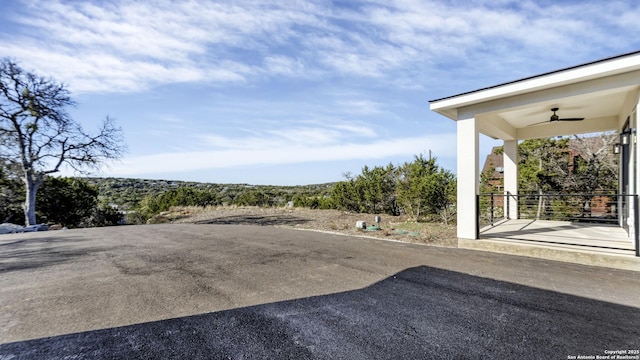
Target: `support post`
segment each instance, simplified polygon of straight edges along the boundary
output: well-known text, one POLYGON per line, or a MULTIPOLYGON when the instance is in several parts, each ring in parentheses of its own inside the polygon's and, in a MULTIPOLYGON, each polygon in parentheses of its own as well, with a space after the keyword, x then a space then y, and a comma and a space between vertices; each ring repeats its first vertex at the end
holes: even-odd
POLYGON ((634 206, 635 210, 634 215, 634 226, 635 248, 635 255, 636 257, 640 257, 640 229, 639 225, 640 221, 640 212, 638 211, 640 202, 639 201, 639 197, 636 193, 633 197, 634 201, 634 206))
POLYGON ((505 140, 504 143, 503 160, 504 182, 504 190, 507 195, 505 198, 505 208, 507 211, 504 216, 509 219, 518 219, 518 203, 515 201, 513 196, 507 196, 510 194, 518 194, 518 147, 517 140, 505 140))
POLYGON ((476 118, 460 119, 457 122, 457 234, 458 238, 467 239, 478 239, 479 220, 477 211, 479 200, 478 201, 479 181, 479 132, 476 118))

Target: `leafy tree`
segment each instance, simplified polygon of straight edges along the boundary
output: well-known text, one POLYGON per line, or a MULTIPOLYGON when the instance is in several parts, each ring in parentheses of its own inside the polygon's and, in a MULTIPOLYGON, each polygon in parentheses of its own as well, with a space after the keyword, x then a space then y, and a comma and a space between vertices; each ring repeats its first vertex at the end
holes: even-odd
POLYGON ((77 227, 88 224, 96 209, 98 193, 98 189, 85 181, 77 178, 49 177, 44 178, 40 190, 40 195, 37 200, 38 216, 44 223, 54 223, 69 227, 77 227))
MULTIPOLYGON (((530 194, 534 193, 539 195, 553 193, 564 193, 568 191, 568 183, 566 180, 570 174, 568 158, 568 138, 560 139, 538 139, 526 140, 520 143, 518 147, 519 159, 519 192, 525 194, 530 194)), ((538 201, 535 219, 541 218, 542 211, 547 205, 547 198, 543 196, 538 196, 538 201)))
POLYGON ((361 212, 372 213, 385 213, 393 215, 399 215, 399 210, 396 201, 396 195, 395 168, 391 163, 385 167, 377 166, 370 170, 368 166, 364 166, 361 174, 356 179, 356 185, 357 193, 361 195, 360 202, 360 206, 361 212))
MULTIPOLYGON (((37 204, 38 211, 37 216, 41 221, 51 224, 56 223, 69 227, 118 225, 124 217, 121 213, 107 205, 96 205, 98 193, 97 187, 91 185, 86 180, 75 178, 63 178, 45 177, 40 188, 37 204)), ((11 174, 7 169, 0 169, 0 221, 20 224, 24 224, 24 214, 21 205, 24 200, 24 187, 19 179, 11 174)))
POLYGON ((82 172, 89 168, 96 167, 105 160, 120 158, 123 149, 121 129, 108 116, 96 133, 85 132, 79 124, 71 119, 64 109, 75 104, 65 86, 54 81, 23 70, 14 62, 8 59, 0 61, 0 159, 5 162, 20 169, 21 176, 25 189, 24 213, 26 225, 36 224, 36 195, 46 175, 58 172, 64 163, 77 171, 82 172))
POLYGON ((375 167, 371 169, 367 166, 363 166, 362 173, 353 179, 350 174, 346 174, 347 181, 340 182, 335 185, 331 194, 331 202, 338 209, 355 212, 372 213, 385 213, 393 215, 399 215, 399 209, 396 202, 395 195, 396 182, 395 179, 395 168, 391 163, 385 167, 375 167))
POLYGON ((519 157, 519 191, 523 193, 541 193, 562 192, 567 189, 567 184, 566 179, 570 175, 568 157, 568 138, 560 139, 536 139, 526 140, 520 143, 518 147, 519 157))
POLYGON ((418 155, 413 162, 406 162, 399 168, 398 175, 397 198, 400 205, 408 215, 417 221, 420 217, 425 207, 423 195, 427 186, 427 179, 426 175, 428 171, 428 165, 421 154, 418 158, 418 155))
POLYGON ((354 212, 377 213, 386 213, 392 215, 399 215, 403 210, 417 220, 427 216, 439 216, 446 222, 450 220, 455 212, 455 203, 456 185, 455 176, 450 172, 439 167, 435 158, 427 160, 420 154, 414 160, 397 167, 390 164, 385 167, 363 167, 362 173, 355 177, 347 174, 347 181, 336 183, 330 197, 330 204, 335 208, 354 212))
POLYGON ((331 198, 336 208, 342 210, 354 212, 360 212, 359 201, 360 197, 356 189, 355 179, 347 179, 349 180, 336 183, 331 193, 331 198))
POLYGON ((304 196, 297 194, 293 197, 293 205, 296 207, 304 207, 312 209, 335 209, 336 207, 331 197, 323 196, 304 196))
POLYGON ((440 194, 435 208, 438 212, 442 220, 446 224, 454 220, 457 212, 456 204, 457 184, 457 180, 454 174, 447 170, 441 169, 438 174, 436 184, 441 184, 436 187, 436 193, 440 192, 440 194))
POLYGON ((94 208, 94 210, 88 222, 89 226, 95 226, 99 227, 106 226, 115 226, 121 224, 124 220, 124 215, 116 209, 107 204, 101 204, 94 208))
POLYGON ((236 204, 243 206, 268 206, 272 205, 272 197, 268 195, 265 191, 252 189, 244 192, 240 194, 240 195, 236 200, 236 204))
POLYGON ((455 176, 450 172, 439 167, 436 163, 436 158, 426 159, 421 155, 415 156, 414 162, 407 162, 400 166, 398 172, 398 178, 397 193, 398 201, 405 211, 408 214, 417 221, 423 216, 428 215, 440 215, 446 224, 452 216, 453 210, 452 206, 455 202, 456 186, 455 176))
POLYGON ((24 190, 19 179, 10 170, 7 165, 0 167, 0 222, 20 223, 24 217, 23 211, 21 208, 21 204, 24 198, 24 190))

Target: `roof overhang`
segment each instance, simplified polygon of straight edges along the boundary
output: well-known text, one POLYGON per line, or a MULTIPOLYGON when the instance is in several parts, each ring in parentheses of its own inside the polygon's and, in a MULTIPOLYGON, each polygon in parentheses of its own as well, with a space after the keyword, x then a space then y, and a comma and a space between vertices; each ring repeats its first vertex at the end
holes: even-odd
POLYGON ((481 132, 489 136, 507 140, 546 137, 613 130, 618 129, 621 116, 630 103, 637 103, 638 91, 640 84, 640 52, 634 52, 581 65, 436 100, 430 101, 430 109, 454 120, 476 118, 481 132), (585 120, 577 122, 546 122, 551 114, 550 108, 559 108, 558 114, 562 117, 584 117, 585 120))

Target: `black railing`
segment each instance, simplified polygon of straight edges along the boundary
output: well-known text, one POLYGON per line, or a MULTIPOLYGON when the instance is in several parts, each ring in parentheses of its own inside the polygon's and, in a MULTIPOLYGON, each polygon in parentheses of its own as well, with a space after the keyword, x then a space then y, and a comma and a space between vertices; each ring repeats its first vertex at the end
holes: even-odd
POLYGON ((488 225, 494 225, 495 223, 508 218, 509 210, 509 201, 505 202, 505 198, 511 196, 509 193, 503 194, 489 193, 491 194, 480 194, 478 197, 477 208, 477 212, 479 220, 479 227, 481 228, 488 225))
POLYGON ((481 226, 492 225, 501 220, 509 218, 511 204, 517 204, 518 213, 516 218, 523 219, 555 220, 563 221, 620 224, 620 219, 627 218, 629 214, 628 209, 634 206, 635 195, 609 194, 604 193, 588 194, 479 194, 479 217, 481 226))
POLYGON ((636 256, 640 256, 640 201, 638 195, 608 193, 584 194, 497 194, 478 194, 477 201, 478 229, 489 225, 493 226, 502 221, 510 218, 511 206, 517 206, 517 219, 547 220, 566 221, 582 223, 597 223, 618 225, 630 230, 627 224, 631 209, 636 209, 632 221, 634 225, 635 251, 636 256))

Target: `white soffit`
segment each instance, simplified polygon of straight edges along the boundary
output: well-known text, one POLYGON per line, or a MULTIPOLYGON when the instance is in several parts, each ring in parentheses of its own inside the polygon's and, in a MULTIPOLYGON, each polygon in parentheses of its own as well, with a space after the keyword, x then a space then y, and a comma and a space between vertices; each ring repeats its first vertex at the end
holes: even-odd
POLYGON ((618 116, 626 98, 626 94, 634 89, 634 87, 625 87, 617 89, 617 91, 597 92, 574 97, 562 98, 518 108, 505 109, 494 114, 501 118, 515 128, 521 128, 542 123, 550 118, 552 114, 551 108, 559 108, 557 113, 561 118, 574 117, 582 117, 588 119, 618 116))

